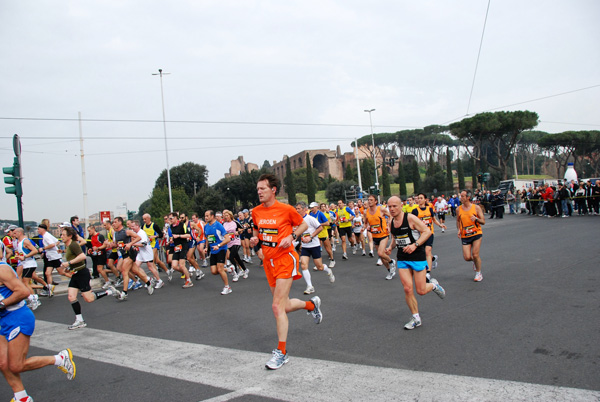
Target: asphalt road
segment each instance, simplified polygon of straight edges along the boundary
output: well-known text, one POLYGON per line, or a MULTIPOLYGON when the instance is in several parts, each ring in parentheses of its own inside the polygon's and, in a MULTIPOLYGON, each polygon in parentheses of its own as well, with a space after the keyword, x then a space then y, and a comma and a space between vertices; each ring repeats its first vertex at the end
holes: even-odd
MULTIPOLYGON (((290 363, 274 373, 263 368, 277 342, 266 278, 256 262, 250 266, 250 278, 232 284, 233 294, 221 296, 222 281, 211 274, 190 289, 182 289, 183 280, 178 278, 149 297, 143 290, 130 293, 129 301, 119 302, 109 297, 81 306, 89 328, 73 331, 66 330, 75 317, 65 296, 42 300, 43 304, 35 313, 38 321, 29 355, 46 355, 64 347, 72 347, 77 364, 77 378, 70 383, 61 372, 51 367, 22 374, 28 392, 40 401, 84 399, 88 401, 124 400, 131 401, 166 400, 196 401, 243 400, 600 400, 600 318, 598 241, 600 217, 547 218, 505 215, 505 219, 489 221, 485 226, 482 250, 484 280, 475 284, 471 264, 464 261, 452 218, 448 219, 449 230, 442 234, 436 227, 434 253, 439 255, 439 267, 432 272, 448 293, 443 301, 433 293, 417 298, 424 325, 410 332, 402 329, 410 317, 399 278, 387 282, 385 268, 375 266, 375 259, 354 255, 342 262, 340 248, 336 251, 335 284, 330 284, 323 272, 313 273, 313 282, 323 302, 324 321, 318 326, 302 311, 290 314, 290 332, 288 343, 290 363)), ((292 288, 292 296, 302 298, 305 284, 301 278, 292 288)), ((4 382, 0 392, 9 400, 12 391, 4 382)))

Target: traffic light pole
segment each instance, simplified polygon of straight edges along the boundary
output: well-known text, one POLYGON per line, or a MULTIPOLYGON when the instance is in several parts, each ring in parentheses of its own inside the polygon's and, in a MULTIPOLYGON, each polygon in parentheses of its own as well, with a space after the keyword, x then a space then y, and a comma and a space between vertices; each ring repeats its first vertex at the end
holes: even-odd
POLYGON ((23 214, 22 207, 22 198, 21 196, 17 196, 17 205, 18 217, 19 227, 24 228, 23 214))

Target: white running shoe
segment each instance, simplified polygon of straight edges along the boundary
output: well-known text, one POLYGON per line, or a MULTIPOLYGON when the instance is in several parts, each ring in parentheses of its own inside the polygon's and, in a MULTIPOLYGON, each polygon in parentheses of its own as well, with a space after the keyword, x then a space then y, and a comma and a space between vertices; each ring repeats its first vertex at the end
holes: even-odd
POLYGON ((431 269, 436 269, 438 265, 438 257, 437 255, 433 255, 432 260, 432 265, 431 269))
POLYGON ((232 290, 230 286, 225 286, 222 291, 221 294, 222 295, 226 295, 232 293, 232 290))
POLYGON ((84 328, 88 325, 82 320, 76 320, 73 324, 68 327, 69 330, 72 330, 82 328, 84 328))
POLYGON ((208 263, 206 259, 204 259, 202 264, 202 268, 203 266, 204 268, 208 267, 208 263))
POLYGON ((193 282, 189 279, 184 283, 185 284, 181 287, 184 288, 189 288, 194 286, 193 282))
POLYGON ((446 294, 445 290, 444 289, 435 278, 431 278, 431 283, 435 284, 435 289, 434 287, 433 292, 437 294, 441 299, 445 298, 446 294))
POLYGON ((481 272, 476 272, 474 279, 475 282, 481 282, 483 278, 481 272))
POLYGON ((313 268, 313 271, 317 271, 318 269, 315 265, 313 268))
POLYGON ((317 296, 310 298, 313 303, 315 307, 313 311, 307 312, 307 313, 313 316, 315 323, 315 324, 319 324, 322 322, 323 316, 321 309, 320 311, 321 303, 321 299, 317 296))
POLYGON ((174 272, 173 268, 171 268, 167 270, 168 281, 170 282, 172 281, 173 273, 174 272))
POLYGON ((163 287, 164 286, 164 282, 162 280, 158 280, 160 281, 156 282, 155 289, 159 289, 163 287))
POLYGON ((234 270, 233 277, 232 281, 234 282, 238 282, 239 281, 239 277, 237 273, 236 274, 234 270))
POLYGON ((390 269, 388 275, 386 276, 386 280, 392 280, 393 278, 396 274, 396 269, 395 264, 394 266, 390 266, 390 269))
POLYGON ((383 264, 383 263, 380 257, 377 261, 376 265, 378 266, 382 266, 383 264))
POLYGON ((335 281, 335 277, 332 271, 329 275, 328 273, 330 283, 334 283, 335 281))
POLYGON ((422 325, 422 324, 421 320, 417 320, 416 318, 412 317, 411 318, 411 319, 404 327, 405 330, 411 330, 416 328, 422 325))
POLYGON ((329 264, 329 268, 331 268, 335 267, 336 262, 334 261, 336 260, 331 260, 329 264))
POLYGON ((243 274, 243 278, 246 279, 248 278, 249 273, 249 269, 245 269, 243 274))
POLYGON ((311 294, 315 292, 315 288, 312 286, 307 286, 306 290, 305 288, 304 294, 311 294))
MULTIPOLYGON (((59 352, 58 355, 62 357, 64 361, 56 367, 68 375, 67 376, 68 380, 73 380, 76 375, 76 366, 73 360, 72 353, 70 349, 66 349, 59 352)), ((33 402, 33 399, 30 400, 33 402)))
POLYGON ((267 362, 265 366, 267 369, 274 370, 278 369, 288 362, 289 360, 288 355, 286 354, 284 355, 280 350, 276 349, 271 353, 273 353, 272 358, 267 362))
POLYGON ((154 293, 155 287, 154 282, 151 280, 149 285, 145 285, 145 286, 147 290, 148 295, 152 295, 154 293))
POLYGON ((197 270, 196 273, 196 280, 199 280, 205 277, 205 275, 203 271, 201 270, 197 270))

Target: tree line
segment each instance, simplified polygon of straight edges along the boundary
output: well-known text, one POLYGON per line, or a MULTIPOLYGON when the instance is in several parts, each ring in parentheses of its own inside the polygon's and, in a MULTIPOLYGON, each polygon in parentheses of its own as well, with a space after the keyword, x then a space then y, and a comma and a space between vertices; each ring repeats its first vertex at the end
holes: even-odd
MULTIPOLYGON (((432 125, 420 129, 404 130, 393 133, 380 133, 364 136, 351 143, 366 157, 360 161, 361 182, 365 191, 375 184, 375 160, 378 164, 380 186, 383 197, 391 196, 390 183, 399 183, 401 195, 407 196, 406 183, 413 183, 413 192, 451 192, 455 187, 454 178, 458 177, 458 188, 465 188, 466 176, 473 183, 477 183, 477 172, 490 172, 492 185, 515 174, 540 174, 543 164, 555 161, 559 175, 564 174, 568 162, 573 162, 580 175, 586 177, 600 177, 600 131, 567 131, 555 134, 534 130, 540 120, 537 113, 529 111, 500 111, 481 113, 446 126, 432 125), (393 170, 391 164, 398 165, 393 170)), ((208 173, 206 166, 188 162, 170 169, 174 209, 183 212, 247 208, 257 205, 256 183, 261 174, 270 171, 271 165, 265 160, 261 169, 222 179, 210 187, 207 183, 208 173)), ((292 171, 288 158, 286 162, 286 176, 284 182, 289 204, 296 204, 296 193, 306 194, 309 202, 315 201, 317 191, 325 189, 328 202, 343 198, 346 191, 359 183, 357 167, 346 166, 344 180, 338 181, 331 177, 321 178, 306 154, 306 167, 292 171)), ((166 169, 157 178, 149 198, 140 205, 138 214, 149 213, 153 216, 162 216, 169 212, 166 169)))

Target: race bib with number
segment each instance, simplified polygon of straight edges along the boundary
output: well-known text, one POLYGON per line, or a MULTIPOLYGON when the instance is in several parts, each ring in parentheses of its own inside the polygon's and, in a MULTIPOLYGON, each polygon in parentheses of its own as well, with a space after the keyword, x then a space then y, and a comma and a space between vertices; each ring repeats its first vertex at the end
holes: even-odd
POLYGON ((411 244, 411 241, 407 233, 404 235, 400 235, 395 237, 396 245, 399 247, 405 247, 411 244))
POLYGON ((466 235, 466 236, 474 234, 477 230, 477 229, 475 225, 472 225, 468 226, 463 229, 464 235, 466 235))

